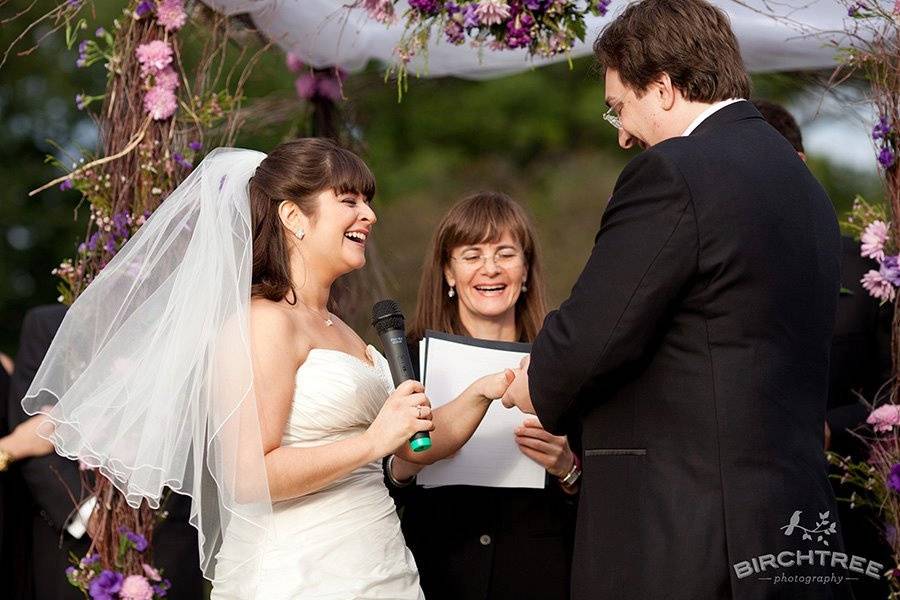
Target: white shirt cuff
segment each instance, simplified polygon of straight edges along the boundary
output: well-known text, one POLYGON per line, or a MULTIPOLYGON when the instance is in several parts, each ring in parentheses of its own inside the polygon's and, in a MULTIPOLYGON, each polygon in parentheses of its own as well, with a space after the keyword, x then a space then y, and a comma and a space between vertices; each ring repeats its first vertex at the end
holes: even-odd
POLYGON ((72 516, 66 528, 67 532, 76 539, 81 539, 84 535, 87 529, 87 524, 96 505, 97 500, 95 496, 92 496, 84 501, 78 509, 72 516))

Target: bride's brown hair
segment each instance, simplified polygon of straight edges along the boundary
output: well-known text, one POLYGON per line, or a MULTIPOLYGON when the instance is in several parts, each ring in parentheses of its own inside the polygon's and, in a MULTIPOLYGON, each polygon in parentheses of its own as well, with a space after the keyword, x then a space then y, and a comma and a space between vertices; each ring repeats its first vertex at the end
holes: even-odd
POLYGON ((522 249, 527 271, 527 291, 520 294, 515 306, 516 335, 518 341, 531 342, 536 336, 547 312, 541 263, 533 226, 525 210, 505 194, 496 192, 478 192, 465 198, 452 207, 440 223, 432 239, 430 250, 426 255, 418 295, 416 311, 409 330, 409 339, 417 342, 428 329, 461 335, 470 335, 460 321, 457 301, 447 296, 449 289, 443 273, 454 248, 464 245, 498 242, 507 230, 522 249))
MULTIPOLYGON (((251 295, 275 301, 296 297, 291 277, 287 236, 294 233, 286 231, 278 213, 279 204, 285 200, 295 203, 303 213, 314 221, 316 217, 318 193, 331 189, 337 194, 350 193, 363 195, 369 201, 374 197, 376 189, 375 179, 367 165, 358 156, 327 138, 302 138, 280 144, 270 152, 258 167, 249 182, 249 194, 253 229, 252 249, 253 255, 251 295)), ((329 300, 329 309, 338 313, 337 287, 329 300)))

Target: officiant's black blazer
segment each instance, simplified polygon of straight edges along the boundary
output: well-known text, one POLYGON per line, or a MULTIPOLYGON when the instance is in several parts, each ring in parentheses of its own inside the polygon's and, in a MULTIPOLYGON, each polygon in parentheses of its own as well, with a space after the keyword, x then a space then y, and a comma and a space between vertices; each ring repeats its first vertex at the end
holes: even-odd
POLYGON ((830 343, 839 289, 840 236, 829 198, 785 139, 767 124, 749 102, 737 102, 714 113, 689 136, 666 140, 635 157, 622 172, 603 218, 593 251, 569 298, 547 318, 533 346, 529 386, 538 417, 549 431, 558 433, 580 424, 584 451, 584 474, 578 515, 573 575, 574 600, 683 600, 847 597, 846 586, 812 583, 775 583, 776 576, 865 576, 839 567, 770 566, 758 573, 759 556, 841 550, 840 527, 802 539, 803 530, 828 530, 837 513, 822 454, 830 343))

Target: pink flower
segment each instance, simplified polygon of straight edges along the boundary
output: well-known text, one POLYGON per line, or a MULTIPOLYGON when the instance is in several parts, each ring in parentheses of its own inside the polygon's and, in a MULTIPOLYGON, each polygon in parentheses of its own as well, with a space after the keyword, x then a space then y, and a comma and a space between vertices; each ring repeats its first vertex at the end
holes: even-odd
POLYGON ((141 74, 144 78, 151 74, 155 74, 169 66, 172 61, 173 52, 171 46, 166 42, 159 40, 156 40, 139 45, 136 50, 136 56, 141 66, 141 74))
POLYGON ((286 65, 289 70, 295 73, 299 73, 304 69, 305 65, 296 54, 292 53, 287 53, 285 60, 286 65))
POLYGON ((295 89, 297 94, 300 98, 308 100, 313 98, 315 96, 317 88, 317 81, 315 75, 312 73, 305 73, 297 78, 295 81, 295 89))
POLYGON ((394 8, 392 0, 362 0, 362 6, 368 13, 369 17, 383 24, 390 24, 394 22, 395 18, 394 8))
POLYGON ((141 565, 145 574, 148 579, 156 582, 161 581, 162 578, 158 570, 149 565, 145 563, 141 565))
POLYGON ((183 7, 183 0, 158 0, 157 7, 157 22, 164 27, 166 31, 174 31, 179 29, 185 24, 187 17, 183 7))
POLYGON ((168 67, 155 74, 155 86, 174 91, 180 84, 178 75, 172 67, 168 67))
POLYGON ((342 98, 342 88, 340 80, 337 77, 329 76, 320 79, 317 84, 317 91, 319 96, 329 99, 333 102, 339 102, 342 98))
POLYGON ((177 100, 174 91, 160 86, 154 86, 144 95, 144 107, 146 112, 155 120, 165 120, 171 117, 177 109, 177 100))
POLYGON ((895 3, 893 11, 895 15, 900 15, 900 0, 895 0, 895 3))
POLYGON ((861 280, 862 287, 869 292, 871 296, 884 302, 893 301, 895 297, 895 290, 891 283, 884 278, 879 271, 871 270, 865 274, 861 280))
POLYGON ((130 575, 123 580, 119 592, 119 598, 122 600, 153 600, 154 592, 146 577, 139 575, 130 575))
POLYGON ((872 411, 867 419, 867 423, 874 426, 875 432, 882 432, 891 431, 894 426, 900 425, 900 405, 889 404, 885 404, 872 411))
POLYGON ((861 244, 861 256, 871 258, 880 261, 884 259, 884 247, 889 234, 889 230, 888 226, 884 221, 876 220, 869 224, 862 233, 860 238, 861 244))
POLYGON ((475 13, 477 17, 483 25, 495 25, 500 24, 510 15, 509 8, 504 0, 480 0, 476 9, 475 13))

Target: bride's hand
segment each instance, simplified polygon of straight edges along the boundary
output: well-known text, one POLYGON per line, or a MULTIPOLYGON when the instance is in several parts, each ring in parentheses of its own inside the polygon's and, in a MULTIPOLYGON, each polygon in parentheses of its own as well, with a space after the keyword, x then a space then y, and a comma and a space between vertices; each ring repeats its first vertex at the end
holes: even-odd
POLYGON ((490 401, 492 401, 500 398, 505 394, 507 389, 516 376, 512 370, 506 369, 504 371, 484 376, 475 381, 475 383, 478 394, 490 401))
POLYGON ((433 431, 431 404, 424 393, 424 386, 417 381, 410 380, 400 384, 388 398, 377 416, 366 432, 376 456, 382 457, 392 453, 406 442, 416 433, 422 431, 433 431))

